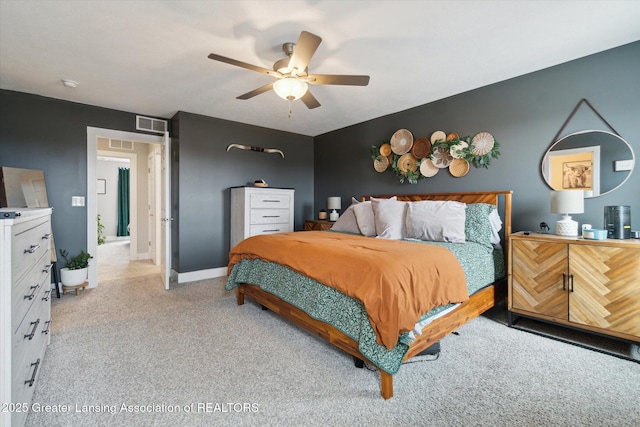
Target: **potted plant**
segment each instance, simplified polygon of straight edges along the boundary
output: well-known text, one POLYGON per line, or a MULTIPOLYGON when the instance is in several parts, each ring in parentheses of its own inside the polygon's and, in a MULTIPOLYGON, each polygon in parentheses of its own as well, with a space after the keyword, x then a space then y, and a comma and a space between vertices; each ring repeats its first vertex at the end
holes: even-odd
POLYGON ((86 281, 88 276, 89 259, 93 257, 83 250, 75 256, 69 257, 68 251, 60 249, 60 253, 65 262, 64 267, 60 269, 61 279, 63 285, 68 287, 80 285, 86 281))

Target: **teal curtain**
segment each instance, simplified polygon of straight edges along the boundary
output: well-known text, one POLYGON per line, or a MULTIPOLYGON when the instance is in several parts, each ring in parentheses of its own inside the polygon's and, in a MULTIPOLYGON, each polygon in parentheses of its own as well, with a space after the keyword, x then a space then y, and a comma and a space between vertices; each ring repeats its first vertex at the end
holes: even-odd
POLYGON ((124 168, 120 167, 118 173, 118 213, 117 236, 129 236, 128 228, 130 217, 130 196, 129 192, 130 174, 129 168, 124 168))

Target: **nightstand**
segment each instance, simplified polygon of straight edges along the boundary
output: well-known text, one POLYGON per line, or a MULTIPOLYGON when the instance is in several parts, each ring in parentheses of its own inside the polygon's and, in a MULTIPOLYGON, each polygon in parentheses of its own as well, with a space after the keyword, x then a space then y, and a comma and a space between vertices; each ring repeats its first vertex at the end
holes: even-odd
POLYGON ((324 220, 307 220, 304 224, 304 231, 321 231, 328 230, 332 227, 335 222, 324 220))

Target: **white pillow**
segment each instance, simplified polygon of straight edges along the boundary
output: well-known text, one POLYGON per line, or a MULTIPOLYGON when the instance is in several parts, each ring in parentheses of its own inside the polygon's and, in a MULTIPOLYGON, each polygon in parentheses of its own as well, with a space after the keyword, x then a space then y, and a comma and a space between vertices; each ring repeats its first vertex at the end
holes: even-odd
POLYGON ((375 228, 377 236, 381 238, 399 240, 405 238, 405 209, 408 202, 397 201, 396 197, 389 199, 381 199, 371 198, 372 207, 374 215, 375 228))
POLYGON ((355 234, 361 234, 360 230, 358 226, 354 210, 355 205, 361 203, 354 198, 352 198, 352 204, 347 208, 333 225, 331 228, 332 231, 345 232, 355 234))
POLYGON ((371 206, 371 201, 365 201, 353 206, 353 210, 355 215, 358 227, 362 235, 371 237, 376 235, 376 233, 373 210, 371 206))
POLYGON ((427 201, 409 202, 406 211, 406 237, 421 240, 460 243, 465 242, 465 232, 466 204, 454 201, 427 201))

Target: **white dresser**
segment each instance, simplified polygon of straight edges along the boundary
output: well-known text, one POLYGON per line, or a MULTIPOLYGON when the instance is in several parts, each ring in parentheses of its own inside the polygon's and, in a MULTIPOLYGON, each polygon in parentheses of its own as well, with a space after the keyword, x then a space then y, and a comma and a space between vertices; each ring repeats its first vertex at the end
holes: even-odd
POLYGON ((49 329, 51 322, 51 292, 50 273, 52 268, 51 257, 51 208, 28 209, 4 208, 0 210, 0 400, 2 407, 0 414, 0 426, 22 426, 26 418, 47 345, 50 341, 49 329))
POLYGON ((246 238, 257 235, 294 231, 294 189, 247 187, 232 187, 231 192, 231 218, 230 245, 231 249, 238 243, 246 238))

